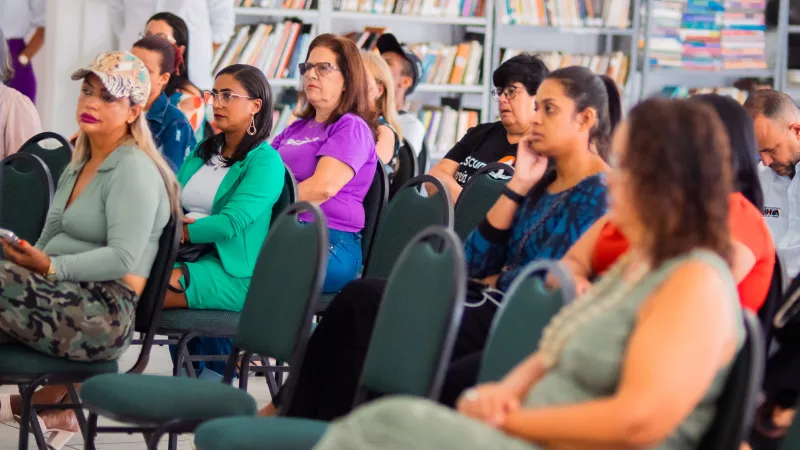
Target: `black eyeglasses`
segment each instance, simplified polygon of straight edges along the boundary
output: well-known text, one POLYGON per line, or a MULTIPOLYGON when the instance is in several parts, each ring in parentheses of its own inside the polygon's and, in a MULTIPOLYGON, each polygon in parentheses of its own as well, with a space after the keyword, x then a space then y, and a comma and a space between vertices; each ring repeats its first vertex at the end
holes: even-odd
POLYGON ((323 77, 329 74, 334 71, 340 71, 340 69, 328 62, 313 63, 307 62, 298 64, 299 71, 301 76, 304 76, 307 72, 313 68, 316 72, 319 77, 323 77))
POLYGON ((511 86, 503 89, 498 89, 496 88, 491 91, 492 99, 497 102, 504 94, 508 101, 512 100, 516 95, 519 89, 515 86, 511 86))
POLYGON ((206 104, 213 105, 215 101, 218 101, 220 105, 224 107, 228 106, 231 102, 233 98, 241 98, 248 99, 252 100, 252 97, 236 94, 230 91, 224 91, 216 93, 211 91, 204 91, 204 99, 206 104))

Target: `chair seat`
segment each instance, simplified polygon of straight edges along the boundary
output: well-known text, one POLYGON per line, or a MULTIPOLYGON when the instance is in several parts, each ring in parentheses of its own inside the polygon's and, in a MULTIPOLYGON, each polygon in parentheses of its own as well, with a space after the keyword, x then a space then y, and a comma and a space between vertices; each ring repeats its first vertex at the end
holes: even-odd
POLYGON ((176 377, 134 374, 114 374, 95 377, 84 383, 81 389, 81 396, 85 406, 95 412, 100 412, 112 418, 123 419, 135 422, 158 423, 175 419, 190 420, 207 420, 219 417, 256 415, 256 401, 246 392, 229 385, 186 377, 176 377))
POLYGON ((224 330, 231 330, 231 334, 235 334, 239 322, 240 312, 213 310, 170 309, 169 309, 164 311, 157 326, 157 330, 187 331, 209 331, 218 332, 224 330))
POLYGON ((326 432, 328 423, 314 420, 279 417, 239 417, 218 419, 202 424, 195 432, 195 443, 198 449, 209 450, 260 450, 267 449, 294 450, 307 450, 313 448, 326 432))
POLYGON ((95 374, 118 373, 118 365, 117 361, 82 362, 49 356, 31 349, 22 345, 12 344, 0 345, 0 377, 7 374, 20 375, 35 375, 47 373, 53 373, 64 374, 68 373, 94 375, 95 374))

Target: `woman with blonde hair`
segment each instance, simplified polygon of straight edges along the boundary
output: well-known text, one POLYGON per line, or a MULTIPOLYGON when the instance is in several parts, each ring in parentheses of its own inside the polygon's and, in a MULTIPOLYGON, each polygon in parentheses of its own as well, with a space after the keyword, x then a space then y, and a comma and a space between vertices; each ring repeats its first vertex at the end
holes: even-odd
MULTIPOLYGON (((118 359, 131 343, 137 302, 144 289, 158 250, 159 238, 171 215, 179 213, 178 183, 171 169, 155 146, 143 110, 149 96, 150 84, 148 71, 141 61, 129 52, 101 53, 88 68, 75 72, 71 79, 83 81, 76 114, 80 129, 72 162, 61 177, 40 238, 35 245, 22 241, 17 244, 3 238, 2 247, 6 260, 0 262, 0 341, 21 344, 48 355, 78 361, 103 361, 118 359)), ((50 437, 50 445, 58 449, 79 427, 72 411, 51 411, 42 414, 40 420, 46 430, 59 431, 50 437)), ((0 422, 10 421, 20 408, 19 396, 0 395, 0 422)), ((63 399, 66 390, 59 386, 50 386, 35 393, 33 402, 56 403, 63 399)))
POLYGON ((378 128, 376 151, 391 181, 398 167, 398 155, 402 137, 395 99, 394 86, 389 66, 379 54, 372 52, 361 52, 362 58, 367 73, 368 91, 370 105, 379 116, 380 124, 378 128))

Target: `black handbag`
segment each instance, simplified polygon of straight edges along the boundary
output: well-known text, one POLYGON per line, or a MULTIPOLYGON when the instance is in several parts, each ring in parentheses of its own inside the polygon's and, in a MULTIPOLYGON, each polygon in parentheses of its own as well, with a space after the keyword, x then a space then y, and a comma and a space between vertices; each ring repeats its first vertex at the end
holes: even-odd
POLYGON ((195 262, 205 255, 211 253, 214 249, 214 244, 207 243, 205 244, 181 243, 176 257, 176 262, 181 262, 186 263, 195 262))

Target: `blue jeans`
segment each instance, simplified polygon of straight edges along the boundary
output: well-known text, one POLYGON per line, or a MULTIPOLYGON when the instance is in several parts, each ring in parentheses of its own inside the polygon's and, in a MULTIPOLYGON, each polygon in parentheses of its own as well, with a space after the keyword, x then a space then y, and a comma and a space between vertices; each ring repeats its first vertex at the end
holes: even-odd
POLYGON ((349 282, 356 279, 361 268, 362 262, 362 254, 361 237, 360 233, 347 232, 331 229, 329 227, 329 257, 323 289, 323 293, 337 293, 349 282))
MULTIPOLYGON (((231 338, 203 337, 198 337, 191 340, 187 345, 187 350, 189 355, 230 355, 233 348, 231 338)), ((204 369, 209 369, 222 375, 224 374, 227 365, 227 361, 195 361, 192 364, 198 376, 204 369)), ((170 345, 169 348, 173 363, 176 361, 177 349, 177 345, 170 345)), ((179 370, 183 370, 182 366, 179 370)))

